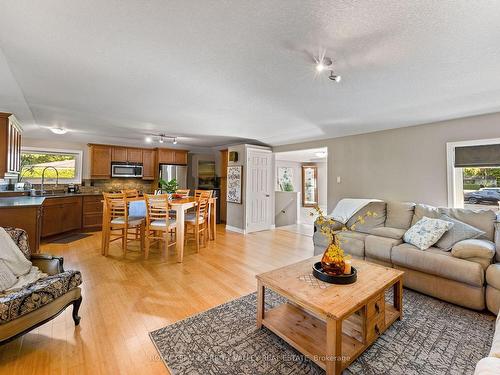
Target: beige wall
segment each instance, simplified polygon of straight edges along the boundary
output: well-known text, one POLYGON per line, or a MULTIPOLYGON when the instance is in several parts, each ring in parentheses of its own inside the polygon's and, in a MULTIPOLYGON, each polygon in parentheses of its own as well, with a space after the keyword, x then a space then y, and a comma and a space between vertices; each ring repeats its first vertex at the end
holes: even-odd
POLYGON ((446 142, 495 138, 500 138, 500 112, 489 115, 477 116, 423 125, 318 141, 274 147, 274 152, 279 152, 328 146, 328 210, 330 211, 342 197, 369 197, 385 199, 415 201, 435 205, 447 205, 447 183, 446 142), (341 177, 341 184, 336 183, 337 176, 341 177))

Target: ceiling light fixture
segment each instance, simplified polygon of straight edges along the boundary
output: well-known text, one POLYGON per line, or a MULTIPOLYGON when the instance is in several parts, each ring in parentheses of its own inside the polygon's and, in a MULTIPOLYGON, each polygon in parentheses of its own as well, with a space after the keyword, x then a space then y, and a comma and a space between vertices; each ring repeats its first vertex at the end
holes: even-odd
POLYGON ((54 128, 49 128, 51 132, 53 132, 55 134, 61 135, 67 133, 67 129, 61 128, 62 127, 58 127, 54 128))
POLYGON ((162 135, 160 135, 158 142, 160 143, 164 143, 164 136, 162 135))
POLYGON ((151 143, 152 141, 152 137, 148 136, 145 138, 145 142, 147 143, 151 143))
POLYGON ((145 139, 148 143, 152 142, 155 138, 161 144, 165 143, 167 140, 173 142, 171 143, 175 145, 178 143, 178 139, 177 137, 169 136, 164 134, 160 134, 157 136, 149 136, 145 139))
POLYGON ((175 137, 174 136, 172 144, 173 143, 175 146, 177 143, 177 138, 175 137))
POLYGON ((333 61, 330 57, 322 56, 324 57, 316 58, 314 59, 315 63, 315 68, 318 73, 319 73, 326 72, 324 71, 330 72, 328 78, 333 81, 337 83, 341 81, 341 76, 334 73, 333 61))

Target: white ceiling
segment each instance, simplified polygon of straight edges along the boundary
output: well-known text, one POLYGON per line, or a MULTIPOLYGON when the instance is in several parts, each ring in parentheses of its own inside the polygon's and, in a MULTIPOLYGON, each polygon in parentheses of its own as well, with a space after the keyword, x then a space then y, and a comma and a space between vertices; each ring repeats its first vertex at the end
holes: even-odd
POLYGON ((45 127, 62 126, 72 130, 61 139, 96 142, 104 140, 136 144, 143 142, 145 134, 162 132, 182 137, 180 144, 210 147, 239 141, 254 140, 273 145, 352 134, 500 111, 500 2, 496 0, 467 1, 425 0, 363 1, 275 0, 229 1, 103 0, 65 1, 0 0, 0 110, 15 112, 25 125, 26 137, 49 138, 54 137, 45 127), (334 59, 343 80, 337 85, 324 76, 316 77, 311 60, 322 48, 334 59))
POLYGON ((327 156, 328 148, 319 148, 299 150, 293 151, 281 152, 275 153, 276 160, 281 161, 306 162, 326 162, 327 156), (324 153, 324 157, 318 157, 317 153, 324 153))

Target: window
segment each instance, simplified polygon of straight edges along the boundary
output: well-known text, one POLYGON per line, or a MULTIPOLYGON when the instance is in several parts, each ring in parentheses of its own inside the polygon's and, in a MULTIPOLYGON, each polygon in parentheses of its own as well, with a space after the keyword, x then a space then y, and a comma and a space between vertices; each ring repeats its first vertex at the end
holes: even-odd
POLYGON ((41 183, 42 174, 45 169, 45 179, 47 183, 55 183, 57 175, 61 184, 76 183, 81 183, 82 179, 82 151, 76 150, 43 149, 39 148, 24 147, 21 152, 21 172, 20 176, 22 181, 26 181, 37 184, 41 183))
POLYGON ((499 211, 500 193, 500 139, 472 141, 449 143, 447 145, 448 163, 448 196, 449 206, 454 207, 462 207, 476 209, 489 209, 495 211, 499 211))

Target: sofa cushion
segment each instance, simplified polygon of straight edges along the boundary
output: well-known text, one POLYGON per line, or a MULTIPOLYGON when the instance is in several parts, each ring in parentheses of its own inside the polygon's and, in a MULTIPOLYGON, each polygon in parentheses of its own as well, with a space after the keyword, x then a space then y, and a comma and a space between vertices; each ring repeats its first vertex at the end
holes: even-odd
POLYGON ((387 215, 386 219, 385 226, 395 228, 404 229, 408 229, 411 225, 412 220, 414 213, 415 207, 415 203, 407 202, 387 202, 386 211, 387 209, 387 215))
POLYGON ((10 236, 13 240, 14 242, 23 253, 28 260, 29 260, 31 256, 31 252, 29 246, 28 237, 26 231, 22 229, 11 227, 4 227, 4 229, 10 236))
POLYGON ((479 287, 482 287, 484 283, 484 271, 480 264, 466 260, 453 257, 450 253, 437 248, 432 247, 423 251, 410 244, 404 243, 392 248, 391 255, 391 263, 407 268, 433 275, 479 287))
POLYGON ((438 218, 440 215, 439 209, 436 207, 428 205, 422 204, 417 204, 414 209, 414 213, 411 224, 412 226, 415 224, 425 216, 425 217, 432 218, 438 218))
POLYGON ((430 247, 438 241, 443 235, 447 231, 453 226, 453 223, 442 220, 429 218, 425 216, 416 223, 405 233, 403 238, 405 242, 412 244, 422 250, 424 250, 430 247))
POLYGON ((487 284, 494 287, 495 288, 500 290, 500 263, 495 263, 497 264, 491 264, 488 268, 486 272, 486 280, 487 284))
POLYGON ((495 327, 495 332, 489 356, 492 357, 500 358, 500 314, 498 314, 497 317, 495 327))
POLYGON ((368 234, 351 231, 337 231, 336 234, 341 242, 341 248, 348 254, 355 256, 362 259, 365 255, 365 239, 368 235, 368 234))
POLYGON ((346 224, 346 227, 350 229, 354 224, 355 226, 354 231, 364 233, 369 233, 373 228, 380 227, 384 226, 386 219, 386 202, 377 201, 375 202, 371 202, 367 205, 358 211, 353 216, 346 224), (364 218, 364 223, 358 223, 359 217, 364 218), (374 215, 367 216, 368 211, 374 214, 374 215))
POLYGON ((486 357, 482 359, 477 363, 475 368, 474 375, 496 375, 500 374, 500 359, 495 357, 486 357))
POLYGON ((499 262, 500 262, 500 222, 496 222, 495 225, 495 239, 494 241, 496 245, 496 261, 499 262))
POLYGON ((385 237, 400 240, 398 239, 402 239, 406 231, 405 229, 394 228, 390 227, 379 227, 371 230, 370 233, 376 236, 385 237))
POLYGON ((44 278, 18 291, 0 296, 0 325, 6 323, 31 312, 42 306, 50 303, 70 290, 81 284, 81 275, 79 271, 74 271, 70 270, 62 273, 44 278))
POLYGON ((491 259, 487 259, 479 257, 472 257, 466 259, 467 261, 474 262, 480 264, 484 271, 488 270, 487 269, 491 264, 491 259))
POLYGON ((468 224, 486 233, 478 238, 487 240, 494 241, 494 224, 496 220, 496 214, 491 210, 473 210, 469 209, 449 208, 439 208, 440 213, 444 214, 448 216, 468 224))
POLYGON ((393 247, 402 243, 402 239, 396 239, 371 235, 368 235, 365 240, 365 256, 371 258, 384 261, 390 263, 391 259, 391 250, 393 247))
POLYGON ((495 244, 491 241, 475 239, 471 239, 467 240, 461 241, 454 245, 451 252, 454 257, 465 259, 469 258, 476 257, 482 258, 490 260, 495 256, 495 244))
POLYGON ((461 221, 455 219, 443 214, 439 217, 442 220, 448 221, 454 224, 452 228, 445 233, 436 244, 435 246, 440 248, 446 251, 450 251, 454 244, 460 241, 477 238, 482 236, 486 233, 468 224, 461 221))

